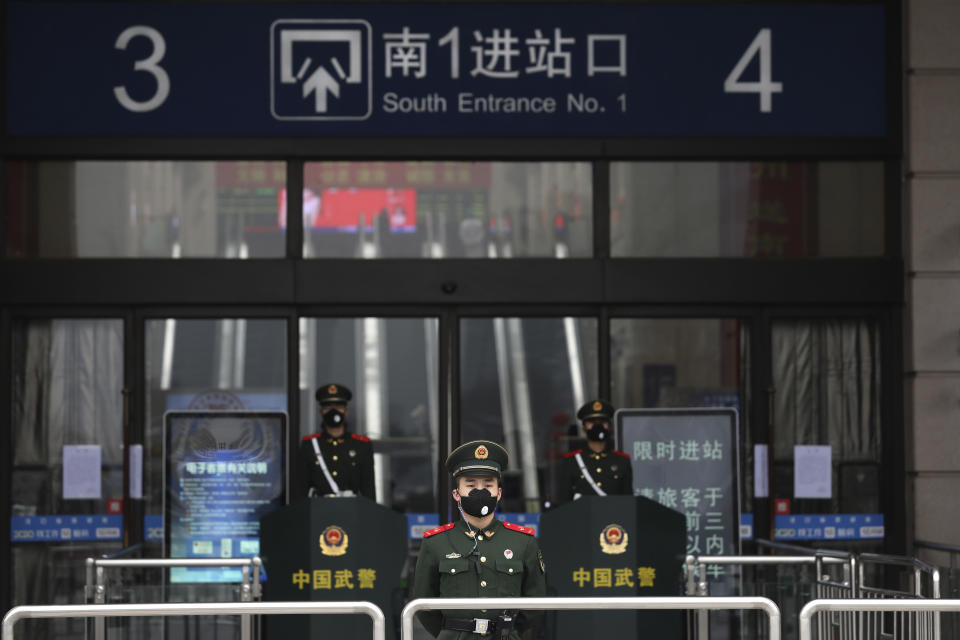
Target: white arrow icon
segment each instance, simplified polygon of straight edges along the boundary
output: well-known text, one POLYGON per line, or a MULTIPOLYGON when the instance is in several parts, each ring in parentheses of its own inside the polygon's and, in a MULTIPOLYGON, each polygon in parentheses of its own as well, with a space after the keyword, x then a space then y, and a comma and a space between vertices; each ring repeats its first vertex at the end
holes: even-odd
POLYGON ((315 110, 319 113, 326 113, 327 109, 327 92, 332 93, 335 97, 339 98, 340 92, 340 88, 339 84, 327 71, 324 67, 319 67, 307 80, 303 85, 303 97, 307 97, 311 91, 315 91, 315 110))
POLYGON ((271 113, 276 120, 365 120, 371 116, 373 92, 372 27, 365 19, 304 19, 292 18, 273 21, 270 28, 270 70, 271 113), (287 86, 301 84, 299 92, 294 87, 280 89, 283 85, 287 86), (346 91, 344 85, 352 85, 346 91))
MULTIPOLYGON (((357 84, 362 81, 361 44, 362 34, 360 30, 318 30, 293 29, 280 32, 280 62, 281 82, 285 84, 296 83, 304 74, 309 63, 309 57, 302 66, 299 73, 294 74, 293 57, 293 47, 296 42, 346 42, 349 47, 349 73, 345 74, 336 58, 330 59, 339 76, 349 84, 357 84)), ((324 67, 319 67, 308 78, 303 87, 303 97, 307 97, 311 91, 315 92, 315 112, 320 113, 327 113, 327 92, 331 93, 338 98, 340 94, 340 84, 324 67)))

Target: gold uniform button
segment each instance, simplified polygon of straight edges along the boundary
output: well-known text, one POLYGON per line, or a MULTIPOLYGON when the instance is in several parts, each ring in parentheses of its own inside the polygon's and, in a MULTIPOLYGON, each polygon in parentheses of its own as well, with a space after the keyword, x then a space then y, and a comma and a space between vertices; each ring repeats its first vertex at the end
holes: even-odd
POLYGON ((477 537, 477 541, 478 540, 482 541, 483 540, 483 536, 482 535, 478 535, 477 537))
POLYGON ((598 482, 597 485, 598 487, 602 486, 602 482, 598 482))
POLYGON ((509 568, 508 571, 508 573, 513 573, 513 568, 509 568))
POLYGON ((481 562, 486 562, 486 558, 487 557, 483 556, 480 558, 481 562))
POLYGON ((486 587, 487 585, 486 581, 481 581, 480 584, 481 587, 486 587))
POLYGON ((335 469, 332 473, 333 476, 337 476, 338 474, 338 473, 335 469))
POLYGON ((337 461, 338 460, 338 456, 334 455, 332 458, 333 461, 337 461))
POLYGON ((455 568, 451 568, 450 572, 451 574, 455 574, 456 573, 456 569, 455 568))
POLYGON ((602 473, 602 470, 599 466, 596 470, 597 473, 602 473))

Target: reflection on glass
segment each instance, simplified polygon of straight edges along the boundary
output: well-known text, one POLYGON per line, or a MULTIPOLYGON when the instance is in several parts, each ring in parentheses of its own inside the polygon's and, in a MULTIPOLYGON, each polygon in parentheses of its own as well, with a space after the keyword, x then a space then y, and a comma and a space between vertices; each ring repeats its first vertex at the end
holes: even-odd
POLYGON ((287 177, 284 162, 87 161, 68 162, 16 162, 6 164, 7 257, 50 258, 86 257, 159 258, 204 257, 236 258, 281 257, 285 254, 284 228, 285 204, 279 197, 287 177))
MULTIPOLYGON (((750 387, 749 326, 735 319, 701 318, 696 319, 658 318, 615 318, 610 322, 612 402, 618 408, 695 407, 735 407, 739 413, 741 448, 741 493, 743 498, 753 494, 752 449, 749 425, 749 391, 750 387)), ((749 504, 743 499, 740 507, 746 512, 752 511, 749 504)))
POLYGON ((825 320, 788 320, 773 322, 772 329, 774 400, 774 431, 775 497, 792 497, 794 445, 830 445, 833 470, 831 506, 814 503, 807 512, 876 513, 879 509, 879 479, 882 442, 880 395, 881 384, 880 329, 877 322, 859 319, 829 319, 825 320))
POLYGON ((597 361, 597 320, 593 318, 465 318, 460 325, 461 440, 490 439, 504 444, 510 455, 509 466, 504 475, 503 511, 538 512, 548 502, 556 502, 564 496, 558 461, 578 434, 576 411, 586 400, 595 396, 598 388, 597 361))
POLYGON ((301 436, 321 432, 320 416, 314 393, 319 386, 332 383, 343 384, 352 390, 353 396, 348 406, 347 431, 369 437, 373 442, 377 502, 408 513, 436 513, 436 499, 437 437, 439 426, 438 393, 438 320, 434 318, 362 318, 303 318, 299 324, 300 348, 300 368, 301 436))
MULTIPOLYGON (((12 404, 9 408, 11 479, 10 492, 11 544, 7 564, 13 605, 84 601, 85 576, 82 557, 115 551, 122 542, 96 542, 83 534, 84 525, 75 525, 71 517, 43 527, 35 516, 82 516, 107 513, 107 498, 122 496, 123 354, 123 321, 111 319, 47 319, 14 322, 12 334, 12 404), (63 481, 63 451, 65 445, 98 445, 101 467, 90 470, 100 477, 100 497, 85 499, 65 499, 63 481), (57 537, 38 541, 40 530, 57 537)), ((83 637, 83 620, 45 620, 32 622, 17 632, 29 638, 83 637)))
POLYGON ((585 257, 592 254, 592 176, 590 163, 415 162, 323 162, 305 164, 303 201, 304 257, 405 258, 438 258, 585 257))
POLYGON ((805 162, 643 162, 611 164, 611 252, 614 257, 757 257, 768 258, 880 256, 883 252, 883 163, 805 162))

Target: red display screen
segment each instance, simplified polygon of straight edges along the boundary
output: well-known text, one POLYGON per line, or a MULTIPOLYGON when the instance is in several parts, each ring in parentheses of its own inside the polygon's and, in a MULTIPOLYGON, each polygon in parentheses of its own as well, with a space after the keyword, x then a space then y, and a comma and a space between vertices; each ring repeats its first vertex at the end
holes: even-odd
MULTIPOLYGON (((416 230, 416 207, 417 193, 415 189, 341 188, 324 188, 319 196, 308 188, 303 191, 303 214, 306 227, 315 230, 356 232, 361 223, 367 231, 373 230, 373 220, 375 215, 387 216, 390 232, 412 232, 416 230)), ((286 191, 281 189, 279 207, 279 221, 281 227, 285 227, 286 191)))

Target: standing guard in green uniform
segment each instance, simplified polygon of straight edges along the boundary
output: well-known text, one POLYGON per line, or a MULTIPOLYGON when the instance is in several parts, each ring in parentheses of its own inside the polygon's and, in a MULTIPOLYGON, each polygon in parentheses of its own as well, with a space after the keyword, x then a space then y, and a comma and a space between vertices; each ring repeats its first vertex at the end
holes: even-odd
POLYGON ((298 453, 302 482, 300 497, 325 496, 347 496, 360 495, 376 500, 374 472, 373 447, 369 438, 348 431, 346 418, 349 414, 348 403, 352 397, 352 392, 344 385, 332 383, 317 388, 315 396, 318 403, 323 432, 302 437, 298 453))
MULTIPOLYGON (((491 441, 477 440, 459 446, 450 453, 445 463, 456 483, 452 495, 462 516, 459 520, 425 532, 416 567, 413 598, 446 597, 536 597, 546 595, 545 570, 541 553, 532 529, 496 520, 494 511, 502 495, 501 470, 507 465, 508 453, 501 445, 491 441)), ((519 640, 521 633, 531 636, 536 633, 535 615, 515 611, 459 610, 455 611, 422 611, 417 615, 425 628, 439 640, 465 640, 483 637, 499 640, 519 640)))
POLYGON ((584 495, 633 495, 633 484, 631 460, 628 454, 612 449, 612 442, 610 422, 614 413, 614 407, 604 400, 598 399, 586 403, 579 409, 577 416, 582 422, 589 450, 579 449, 565 455, 563 477, 565 478, 563 488, 566 493, 566 500, 576 499, 584 495))

